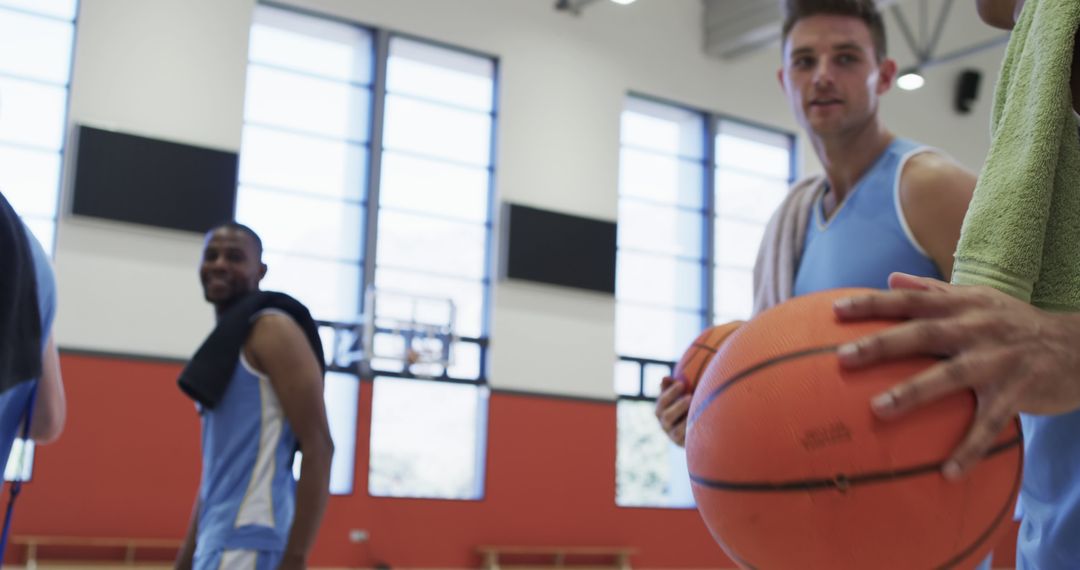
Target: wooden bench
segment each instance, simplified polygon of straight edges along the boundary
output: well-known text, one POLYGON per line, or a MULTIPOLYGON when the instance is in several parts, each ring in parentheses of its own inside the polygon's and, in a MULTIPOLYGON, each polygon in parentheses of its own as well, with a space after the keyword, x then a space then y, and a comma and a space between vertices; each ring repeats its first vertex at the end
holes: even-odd
POLYGON ((87 549, 104 548, 124 550, 124 565, 133 565, 136 561, 136 550, 171 550, 175 555, 183 541, 175 539, 133 538, 74 537, 62 536, 24 536, 13 536, 11 540, 12 544, 24 545, 26 549, 25 564, 26 570, 36 570, 39 561, 38 554, 39 547, 53 547, 87 549))
POLYGON ((610 568, 622 570, 630 570, 630 557, 635 553, 634 549, 622 547, 581 547, 559 546, 479 546, 476 551, 481 555, 484 569, 489 570, 539 568, 573 568, 581 570, 587 568, 610 568))

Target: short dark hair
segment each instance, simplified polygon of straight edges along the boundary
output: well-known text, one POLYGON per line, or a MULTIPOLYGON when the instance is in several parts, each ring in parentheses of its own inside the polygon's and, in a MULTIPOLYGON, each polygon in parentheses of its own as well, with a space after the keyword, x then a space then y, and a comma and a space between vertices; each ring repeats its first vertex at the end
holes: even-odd
POLYGON ((885 28, 882 16, 876 5, 874 0, 780 0, 784 17, 782 28, 782 46, 786 43, 790 32, 797 22, 805 18, 816 15, 836 15, 853 17, 863 21, 868 28, 874 45, 876 61, 880 63, 885 59, 887 51, 885 28))
POLYGON ((248 226, 235 221, 227 221, 212 228, 207 234, 211 234, 220 229, 228 229, 238 231, 249 235, 252 239, 256 247, 260 259, 263 253, 263 247, 262 240, 254 230, 248 226))

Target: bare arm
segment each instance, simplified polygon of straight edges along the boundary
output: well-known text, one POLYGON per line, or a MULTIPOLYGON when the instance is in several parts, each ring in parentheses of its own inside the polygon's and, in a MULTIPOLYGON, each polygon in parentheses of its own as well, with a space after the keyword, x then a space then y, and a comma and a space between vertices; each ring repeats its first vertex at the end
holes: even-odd
POLYGON ((262 317, 256 322, 248 342, 248 349, 254 365, 267 375, 281 405, 285 416, 298 440, 302 451, 301 473, 296 492, 296 509, 281 567, 305 567, 307 558, 316 537, 327 501, 330 470, 333 448, 323 398, 323 380, 320 366, 300 326, 285 315, 271 314, 262 317))
POLYGON ((53 335, 50 334, 42 355, 42 374, 38 384, 32 424, 30 430, 30 436, 36 443, 41 444, 49 443, 56 440, 62 432, 66 421, 66 402, 60 370, 58 353, 53 335))
POLYGON ((902 173, 899 191, 902 210, 915 239, 933 261, 946 281, 951 278, 954 258, 962 224, 976 184, 977 176, 946 157, 933 153, 923 153, 909 158, 902 173))
POLYGON ((176 560, 174 564, 174 570, 192 570, 193 566, 193 557, 196 545, 196 541, 199 509, 200 504, 197 497, 192 511, 188 530, 179 552, 176 560))

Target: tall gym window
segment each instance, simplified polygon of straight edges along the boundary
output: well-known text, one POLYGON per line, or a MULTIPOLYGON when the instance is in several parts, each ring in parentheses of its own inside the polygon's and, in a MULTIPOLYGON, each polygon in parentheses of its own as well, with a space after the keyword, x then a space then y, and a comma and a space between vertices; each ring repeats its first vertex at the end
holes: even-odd
POLYGON ((77 7, 77 0, 0 0, 0 189, 48 253, 54 251, 61 171, 63 159, 77 7))
MULTIPOLYGON (((332 18, 259 4, 252 30, 236 218, 262 235, 269 269, 263 288, 286 291, 307 304, 323 328, 328 360, 334 361, 332 328, 360 322, 371 288, 417 297, 436 297, 453 303, 455 314, 451 364, 416 371, 403 363, 376 359, 363 378, 373 382, 368 492, 376 496, 474 499, 482 496, 487 404, 486 360, 491 232, 492 136, 495 118, 495 62, 492 58, 332 18)), ((355 368, 334 364, 327 376, 327 409, 336 448, 331 481, 332 493, 352 492, 356 430, 360 392, 355 368)), ((376 328, 375 345, 402 343, 401 330, 376 328)))
POLYGON ((621 120, 616 310, 616 339, 615 390, 618 397, 617 425, 616 503, 621 506, 682 507, 693 506, 683 450, 671 444, 659 426, 653 412, 661 381, 697 334, 711 324, 749 317, 751 306, 751 272, 764 226, 793 178, 793 135, 642 97, 627 98, 621 120))

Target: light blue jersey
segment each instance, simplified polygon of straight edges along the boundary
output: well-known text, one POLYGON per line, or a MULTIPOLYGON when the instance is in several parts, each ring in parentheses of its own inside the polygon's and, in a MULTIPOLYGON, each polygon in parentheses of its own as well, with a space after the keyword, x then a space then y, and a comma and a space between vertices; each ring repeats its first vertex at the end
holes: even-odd
POLYGON ((294 513, 295 485, 292 470, 297 441, 267 376, 255 370, 241 353, 233 376, 223 397, 215 408, 202 410, 202 479, 199 492, 200 508, 196 542, 195 569, 209 567, 222 550, 250 550, 280 553, 285 548, 294 513))
MULTIPOLYGON (((0 395, 0 462, 6 463, 15 439, 22 434, 24 416, 31 393, 38 381, 35 380, 21 383, 0 395)), ((25 231, 35 269, 38 303, 41 322, 42 352, 50 335, 56 307, 56 287, 55 278, 49 262, 48 255, 29 229, 25 231)))
POLYGON ((842 287, 887 288, 888 275, 895 271, 941 279, 941 274, 934 262, 916 241, 904 217, 899 200, 899 180, 905 163, 911 156, 930 150, 912 141, 896 138, 851 190, 829 219, 825 218, 821 197, 814 202, 804 241, 802 254, 793 290, 795 296, 842 287))
POLYGON ((1024 471, 1018 511, 1022 514, 1017 547, 1017 570, 1080 570, 1080 410, 1068 414, 1052 416, 1021 415, 1025 447, 1024 471))
MULTIPOLYGON (((896 138, 852 189, 830 219, 826 219, 820 196, 813 204, 794 287, 795 296, 831 289, 849 287, 888 288, 888 274, 899 271, 922 277, 943 278, 937 266, 915 239, 904 216, 899 197, 899 181, 906 161, 913 155, 932 150, 913 141, 896 138)), ((989 570, 992 562, 989 557, 978 566, 976 570, 989 570)))

